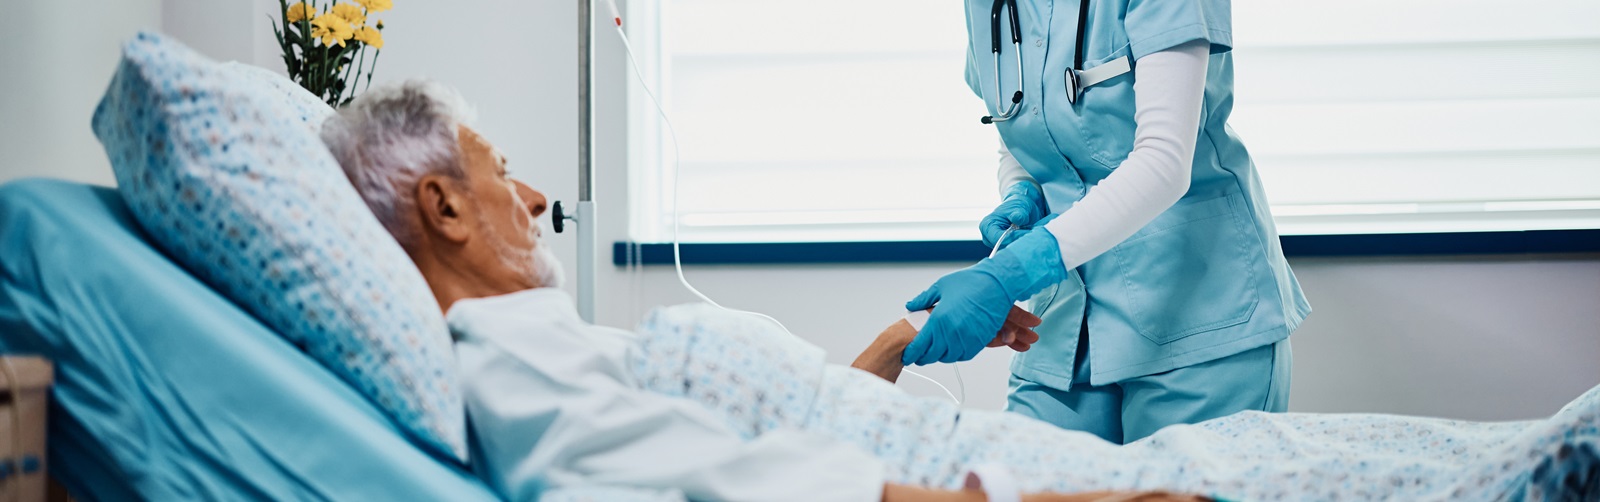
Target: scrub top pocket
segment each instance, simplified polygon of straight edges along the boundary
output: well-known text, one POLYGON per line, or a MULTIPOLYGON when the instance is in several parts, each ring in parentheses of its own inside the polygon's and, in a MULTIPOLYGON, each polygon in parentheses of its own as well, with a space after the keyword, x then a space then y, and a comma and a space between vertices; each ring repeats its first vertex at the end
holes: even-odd
POLYGON ((1196 334, 1242 324, 1250 319, 1258 303, 1255 273, 1249 258, 1260 253, 1251 251, 1252 238, 1243 213, 1246 209, 1242 194, 1236 193, 1190 203, 1180 202, 1112 251, 1127 287, 1117 289, 1136 330, 1152 342, 1164 345, 1196 334), (1161 285, 1157 287, 1141 287, 1137 285, 1161 285))
MULTIPOLYGON (((1135 73, 1131 71, 1082 90, 1077 111, 1082 117, 1077 121, 1090 157, 1105 169, 1115 169, 1125 160, 1132 149, 1136 124, 1134 120, 1136 108, 1133 87, 1135 73)), ((1129 55, 1129 46, 1123 45, 1112 53, 1084 65, 1086 70, 1129 55)))

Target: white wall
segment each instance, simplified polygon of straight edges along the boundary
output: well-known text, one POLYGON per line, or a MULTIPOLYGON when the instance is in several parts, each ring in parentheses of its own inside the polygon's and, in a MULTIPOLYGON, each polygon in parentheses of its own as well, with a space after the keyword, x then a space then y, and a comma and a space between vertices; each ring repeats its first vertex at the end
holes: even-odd
POLYGON ((142 28, 160 26, 160 0, 107 0, 77 3, 6 0, 0 4, 0 181, 27 176, 46 176, 104 184, 113 183, 110 167, 90 128, 90 118, 111 77, 119 57, 119 44, 142 28))
POLYGON ((267 16, 278 18, 279 3, 275 0, 162 0, 159 30, 186 42, 195 50, 215 60, 250 62, 281 70, 281 63, 275 66, 268 65, 278 57, 279 48, 272 34, 272 28, 267 16))
MULTIPOLYGON (((1580 393, 1600 383, 1600 259, 1592 256, 1543 259, 1511 258, 1436 259, 1303 259, 1291 263, 1316 311, 1293 337, 1294 362, 1291 411, 1404 413, 1484 420, 1527 418, 1547 415, 1580 393)), ((846 363, 880 330, 895 318, 898 306, 944 272, 962 264, 887 266, 692 267, 685 272, 698 289, 732 307, 761 311, 779 318, 794 332, 829 349, 832 361, 846 363)), ((993 349, 963 367, 971 407, 1002 407, 1008 354, 993 349)), ((644 303, 690 301, 669 268, 647 270, 641 278, 644 303)), ((949 369, 937 366, 926 373, 947 383, 955 381, 949 369)), ((940 395, 938 390, 910 379, 905 384, 926 395, 940 395)))
MULTIPOLYGON (((1527 418, 1546 414, 1600 380, 1600 256, 1554 258, 1432 258, 1297 260, 1292 262, 1316 311, 1294 339, 1296 357, 1291 409, 1305 411, 1373 411, 1485 419, 1527 418)), ((109 167, 88 129, 88 118, 114 67, 117 43, 141 26, 159 26, 214 58, 248 61, 281 71, 265 16, 276 11, 276 2, 179 0, 107 2, 101 10, 74 8, 71 16, 48 9, 51 3, 10 1, 1 22, 0 97, 0 181, 23 175, 49 175, 109 184, 109 167), (99 30, 72 29, 89 22, 99 30)), ((480 109, 479 129, 509 155, 515 173, 557 200, 576 201, 576 2, 463 0, 451 2, 402 2, 385 15, 387 44, 376 81, 428 75, 458 87, 480 109)), ((946 271, 963 264, 830 266, 690 267, 687 274, 701 290, 731 306, 767 312, 784 321, 796 333, 827 348, 834 362, 847 362, 895 317, 901 303, 946 271)), ((691 300, 668 267, 652 267, 635 276, 610 265, 609 243, 624 239, 626 206, 624 83, 620 47, 606 30, 598 30, 597 125, 598 200, 602 208, 599 318, 603 324, 632 326, 645 306, 691 300)), ((992 350, 964 367, 970 406, 996 408, 1003 403, 1006 354, 992 350)), ((553 237, 572 278, 575 252, 571 233, 553 237)), ((905 385, 915 392, 934 396, 932 387, 907 378, 905 385)), ((954 382, 948 367, 936 367, 926 373, 945 382, 954 382)))

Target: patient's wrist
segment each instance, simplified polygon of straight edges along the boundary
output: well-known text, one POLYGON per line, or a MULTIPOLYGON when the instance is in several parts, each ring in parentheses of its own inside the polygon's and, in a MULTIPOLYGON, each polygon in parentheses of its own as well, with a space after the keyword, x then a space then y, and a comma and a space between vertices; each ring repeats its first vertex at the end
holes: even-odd
POLYGON ((903 368, 901 357, 905 349, 915 337, 917 332, 905 319, 900 319, 884 330, 856 359, 852 366, 869 372, 891 382, 895 382, 903 368))
POLYGON ((907 319, 901 319, 892 324, 879 335, 879 340, 883 342, 885 350, 890 353, 884 354, 897 366, 904 366, 900 363, 904 351, 915 338, 918 332, 907 319))

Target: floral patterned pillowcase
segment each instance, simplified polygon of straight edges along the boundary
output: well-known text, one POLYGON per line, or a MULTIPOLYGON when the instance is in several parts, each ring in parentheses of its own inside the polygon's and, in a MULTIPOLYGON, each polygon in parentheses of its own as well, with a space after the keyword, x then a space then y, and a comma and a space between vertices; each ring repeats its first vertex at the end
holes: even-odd
POLYGON ((93 128, 112 163, 122 196, 151 239, 179 264, 242 307, 360 391, 424 445, 465 461, 465 414, 448 332, 435 298, 408 257, 365 206, 315 132, 330 110, 318 110, 268 79, 212 62, 159 34, 143 33, 125 44, 119 68, 94 115, 93 128))
POLYGON ((233 74, 237 76, 271 88, 277 92, 262 94, 263 97, 279 97, 276 103, 295 115, 315 134, 319 133, 322 122, 334 113, 334 109, 291 80, 264 68, 252 65, 231 61, 218 65, 223 72, 233 74))

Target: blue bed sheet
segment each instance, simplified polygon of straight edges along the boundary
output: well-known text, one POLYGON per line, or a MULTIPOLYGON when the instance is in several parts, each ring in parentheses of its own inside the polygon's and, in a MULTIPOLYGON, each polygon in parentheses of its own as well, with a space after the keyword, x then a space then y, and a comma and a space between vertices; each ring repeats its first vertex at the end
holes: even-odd
POLYGON ((52 393, 49 469, 79 500, 497 500, 494 494, 463 467, 424 452, 357 392, 151 247, 114 190, 60 181, 24 180, 0 185, 0 352, 39 354, 56 361, 57 381, 52 393))

